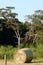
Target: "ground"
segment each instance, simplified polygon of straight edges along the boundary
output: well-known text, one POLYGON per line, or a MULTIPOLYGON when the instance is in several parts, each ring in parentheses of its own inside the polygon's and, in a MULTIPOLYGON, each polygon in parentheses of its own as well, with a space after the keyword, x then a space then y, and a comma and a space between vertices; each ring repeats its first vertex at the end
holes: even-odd
MULTIPOLYGON (((12 61, 7 61, 7 65, 43 65, 43 59, 41 60, 32 60, 32 62, 30 63, 19 64, 15 64, 14 61, 10 60, 12 61)), ((0 60, 0 65, 5 65, 5 64, 4 60, 0 60)))

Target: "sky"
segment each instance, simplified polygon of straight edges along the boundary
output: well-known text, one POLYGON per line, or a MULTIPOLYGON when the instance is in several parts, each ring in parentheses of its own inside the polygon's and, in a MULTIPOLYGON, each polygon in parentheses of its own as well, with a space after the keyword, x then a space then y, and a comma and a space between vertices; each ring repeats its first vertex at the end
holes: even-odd
POLYGON ((11 6, 15 7, 15 8, 14 12, 18 13, 18 16, 17 16, 20 21, 23 22, 25 21, 25 17, 26 15, 30 15, 30 14, 34 13, 35 10, 43 10, 43 0, 0 0, 0 8, 6 7, 7 6, 11 6))

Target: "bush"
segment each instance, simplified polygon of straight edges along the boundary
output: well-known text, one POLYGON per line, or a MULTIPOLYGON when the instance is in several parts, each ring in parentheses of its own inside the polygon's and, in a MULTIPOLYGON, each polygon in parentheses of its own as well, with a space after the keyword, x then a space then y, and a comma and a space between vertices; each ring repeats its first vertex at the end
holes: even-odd
POLYGON ((12 59, 13 57, 14 50, 13 46, 9 46, 5 47, 6 46, 0 46, 0 59, 3 59, 5 54, 7 55, 7 59, 12 59))
POLYGON ((6 49, 7 60, 8 59, 13 59, 13 56, 14 50, 13 46, 8 46, 6 49))
POLYGON ((32 44, 29 48, 32 50, 33 54, 33 59, 36 59, 43 58, 43 45, 41 44, 40 43, 37 47, 33 47, 32 44))
POLYGON ((5 52, 5 47, 4 46, 0 46, 0 58, 1 60, 4 56, 5 52))

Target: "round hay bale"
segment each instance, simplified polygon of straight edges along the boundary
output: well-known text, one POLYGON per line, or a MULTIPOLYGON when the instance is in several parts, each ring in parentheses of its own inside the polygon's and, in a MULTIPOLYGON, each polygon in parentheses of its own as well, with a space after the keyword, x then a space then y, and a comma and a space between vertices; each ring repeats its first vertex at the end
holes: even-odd
POLYGON ((28 63, 29 61, 30 63, 33 57, 32 51, 27 48, 23 48, 23 49, 18 50, 16 53, 14 58, 16 63, 23 63, 27 62, 28 63))

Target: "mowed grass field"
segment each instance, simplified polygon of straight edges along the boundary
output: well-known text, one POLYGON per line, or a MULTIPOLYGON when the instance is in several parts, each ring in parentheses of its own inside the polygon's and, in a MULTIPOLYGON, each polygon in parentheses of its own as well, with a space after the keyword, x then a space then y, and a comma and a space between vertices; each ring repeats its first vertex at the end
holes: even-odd
MULTIPOLYGON (((31 63, 27 63, 19 64, 14 62, 13 60, 7 61, 7 65, 43 65, 43 59, 39 60, 32 60, 32 62, 31 63)), ((0 60, 0 65, 5 65, 5 64, 4 60, 0 60)))

